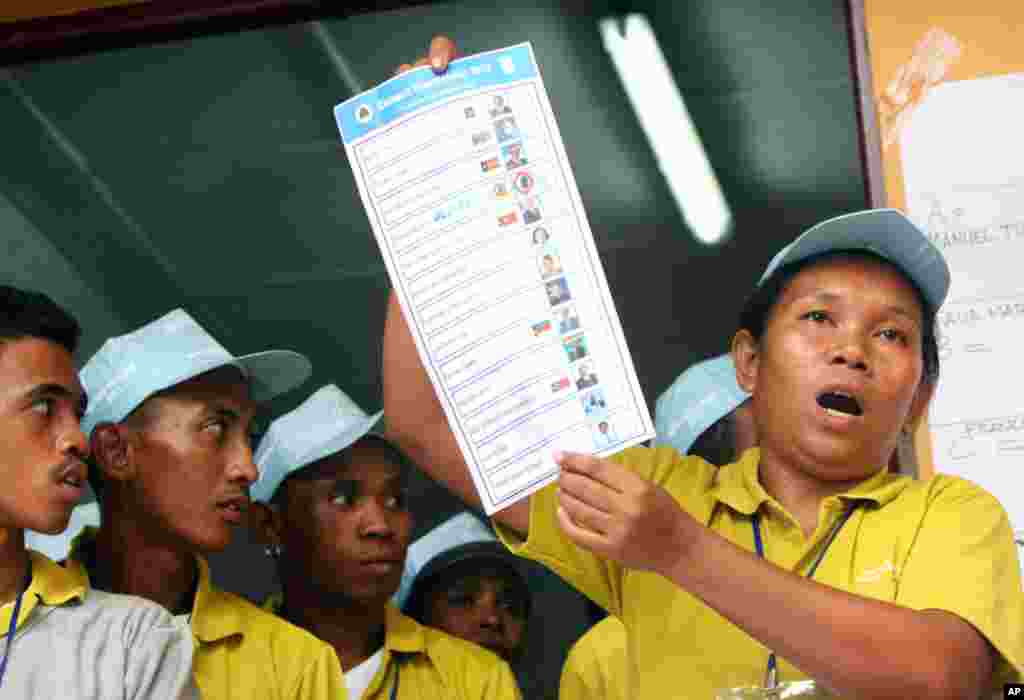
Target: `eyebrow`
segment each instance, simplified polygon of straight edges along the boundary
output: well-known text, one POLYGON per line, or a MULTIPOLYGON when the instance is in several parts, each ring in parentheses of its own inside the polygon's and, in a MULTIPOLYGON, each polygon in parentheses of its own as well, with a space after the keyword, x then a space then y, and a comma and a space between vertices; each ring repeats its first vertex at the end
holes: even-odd
MULTIPOLYGON (((902 306, 896 305, 889 305, 884 308, 885 312, 905 317, 916 323, 920 323, 918 316, 902 306)), ((805 298, 809 298, 816 301, 835 303, 842 300, 841 296, 832 292, 822 291, 807 295, 805 298)))
POLYGON ((213 415, 233 421, 237 421, 241 420, 241 414, 236 410, 221 406, 211 408, 210 413, 213 415))
POLYGON ((35 399, 55 396, 63 398, 73 398, 77 394, 65 386, 54 383, 38 384, 26 393, 26 398, 35 399))
MULTIPOLYGON (((381 482, 382 490, 393 488, 401 489, 403 486, 407 486, 408 479, 403 470, 392 475, 386 476, 381 482)), ((365 484, 364 480, 356 478, 350 473, 348 468, 346 467, 345 471, 327 478, 332 488, 344 483, 365 484)))
POLYGON ((87 407, 88 398, 85 392, 77 392, 61 384, 49 382, 35 386, 25 394, 25 399, 33 402, 42 398, 55 398, 75 400, 77 395, 77 403, 76 408, 79 415, 84 415, 87 407))

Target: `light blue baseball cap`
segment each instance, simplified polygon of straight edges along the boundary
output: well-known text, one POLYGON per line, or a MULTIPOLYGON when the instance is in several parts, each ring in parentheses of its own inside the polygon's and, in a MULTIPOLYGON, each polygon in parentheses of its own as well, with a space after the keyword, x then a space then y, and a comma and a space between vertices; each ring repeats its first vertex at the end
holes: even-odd
POLYGON ((696 364, 684 371, 657 400, 655 412, 656 435, 655 444, 670 445, 682 454, 686 455, 697 439, 716 422, 733 411, 751 396, 737 384, 735 367, 731 355, 725 354, 696 364))
POLYGON ((250 496, 255 501, 270 502, 281 483, 291 474, 319 460, 334 454, 348 447, 364 436, 372 434, 382 438, 379 434, 370 432, 384 412, 368 415, 336 385, 330 384, 319 389, 294 410, 281 416, 272 423, 259 443, 254 460, 259 472, 258 480, 250 487, 250 496))
POLYGON ((231 366, 238 368, 249 382, 252 400, 263 402, 299 386, 311 375, 311 362, 304 356, 293 351, 273 350, 240 356, 232 355, 183 309, 176 309, 128 334, 108 339, 80 371, 80 380, 88 397, 87 409, 82 421, 82 429, 88 436, 99 423, 122 421, 151 395, 217 368, 231 366))
POLYGON ((401 609, 405 607, 418 583, 455 564, 474 558, 495 560, 510 564, 518 575, 518 558, 507 551, 488 527, 470 512, 461 512, 435 527, 411 544, 407 551, 405 567, 399 587, 392 599, 395 605, 401 609))
POLYGON ((771 261, 757 284, 762 284, 782 266, 826 252, 850 250, 861 250, 873 253, 890 262, 905 273, 919 288, 933 311, 939 310, 947 295, 951 280, 949 268, 941 253, 922 230, 901 212, 895 209, 872 209, 845 214, 826 220, 812 227, 780 251, 771 261))

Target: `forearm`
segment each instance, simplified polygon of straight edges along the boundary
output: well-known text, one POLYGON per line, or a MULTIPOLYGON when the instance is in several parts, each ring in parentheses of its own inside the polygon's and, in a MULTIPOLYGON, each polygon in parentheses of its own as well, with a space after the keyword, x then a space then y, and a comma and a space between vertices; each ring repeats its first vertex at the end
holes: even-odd
MULTIPOLYGON (((480 509, 481 502, 470 472, 425 368, 420 360, 416 345, 395 294, 392 292, 389 299, 383 345, 383 396, 388 436, 430 477, 442 484, 468 505, 480 509)), ((496 517, 504 524, 523 534, 528 530, 528 501, 521 501, 515 505, 500 512, 496 517)))
POLYGON ((808 580, 762 560, 703 527, 698 529, 688 549, 696 554, 681 558, 668 577, 816 680, 843 697, 928 697, 977 698, 985 687, 991 672, 990 652, 983 638, 969 624, 950 614, 934 611, 915 611, 889 603, 857 596, 808 580))

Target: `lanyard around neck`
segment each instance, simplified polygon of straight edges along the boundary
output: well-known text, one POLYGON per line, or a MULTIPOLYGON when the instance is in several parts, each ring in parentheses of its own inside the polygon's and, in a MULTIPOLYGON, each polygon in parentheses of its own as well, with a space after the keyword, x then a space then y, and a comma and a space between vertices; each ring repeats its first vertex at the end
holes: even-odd
MULTIPOLYGON (((812 579, 817 569, 835 538, 860 504, 854 501, 845 510, 830 530, 819 551, 806 573, 806 578, 812 579)), ((751 522, 754 539, 755 549, 759 558, 765 559, 764 547, 762 537, 760 523, 760 513, 756 512, 752 515, 751 522)), ((775 688, 777 681, 777 660, 774 652, 770 652, 767 665, 764 684, 766 688, 775 688)))
POLYGON ((2 660, 0 660, 0 687, 2 687, 3 679, 6 671, 7 665, 17 628, 18 619, 23 598, 31 582, 31 562, 29 562, 25 585, 18 594, 16 598, 8 631, 6 635, 6 646, 2 660))
POLYGON ((390 700, 396 700, 399 688, 400 674, 401 658, 397 655, 395 655, 395 681, 390 694, 390 700))

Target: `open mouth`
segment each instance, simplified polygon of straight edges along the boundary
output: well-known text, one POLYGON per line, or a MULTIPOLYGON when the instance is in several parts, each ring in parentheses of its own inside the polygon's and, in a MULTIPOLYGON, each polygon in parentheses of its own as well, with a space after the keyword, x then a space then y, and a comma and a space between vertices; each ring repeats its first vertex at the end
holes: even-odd
POLYGON ((219 508, 225 511, 230 515, 236 517, 240 517, 248 510, 248 499, 236 498, 234 499, 228 499, 217 504, 219 508))
POLYGON ((399 568, 403 566, 403 562, 398 560, 382 559, 375 559, 369 560, 363 562, 364 565, 372 568, 384 571, 388 571, 399 568))
POLYGON ((60 483, 63 485, 69 486, 73 488, 80 489, 84 486, 84 480, 76 475, 70 474, 61 479, 60 483))
POLYGON ((852 395, 836 391, 831 391, 820 394, 817 398, 817 403, 825 410, 827 414, 840 417, 856 416, 860 416, 864 413, 858 400, 852 395))
POLYGON ((86 474, 84 465, 78 464, 69 464, 63 468, 58 475, 57 482, 62 486, 66 486, 76 490, 80 490, 84 488, 86 480, 86 474))

